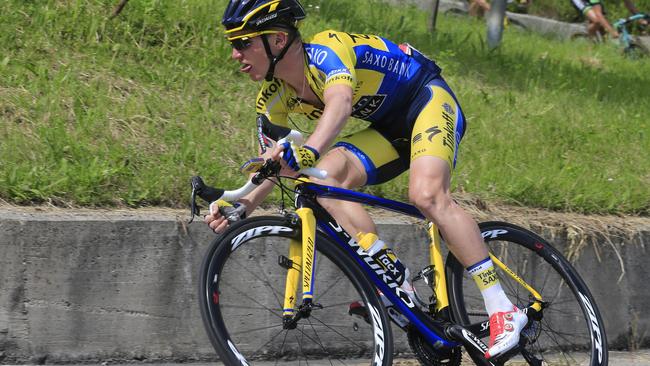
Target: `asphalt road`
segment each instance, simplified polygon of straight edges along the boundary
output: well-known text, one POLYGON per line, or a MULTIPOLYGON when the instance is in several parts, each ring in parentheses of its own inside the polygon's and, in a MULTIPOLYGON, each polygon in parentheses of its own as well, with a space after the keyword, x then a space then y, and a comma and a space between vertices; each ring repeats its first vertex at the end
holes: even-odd
MULTIPOLYGON (((650 366, 650 349, 633 352, 626 352, 610 351, 610 357, 609 366, 650 366)), ((136 365, 149 366, 207 366, 224 365, 220 363, 152 363, 140 362, 142 363, 118 364, 110 364, 106 363, 98 364, 85 364, 82 366, 132 366, 136 365)), ((310 360, 308 364, 303 360, 302 362, 267 362, 255 363, 255 366, 273 366, 277 365, 288 366, 329 366, 333 364, 327 360, 310 360)), ((393 364, 395 366, 416 366, 420 364, 417 361, 409 359, 396 359, 393 364)), ((367 365, 367 363, 361 363, 351 360, 344 365, 355 366, 367 365)), ((464 358, 461 365, 472 365, 471 361, 464 358)), ((507 365, 518 366, 522 366, 526 363, 511 362, 507 365)), ((336 365, 342 365, 337 360, 336 365)))
MULTIPOLYGON (((618 352, 610 351, 609 366, 650 366, 650 349, 636 352, 618 352)), ((255 366, 273 366, 277 365, 288 366, 305 366, 308 364, 303 361, 301 363, 297 362, 286 362, 280 363, 270 362, 256 363, 255 366)), ((396 359, 393 364, 395 366, 416 366, 420 365, 416 360, 408 359, 396 359)), ((329 366, 333 365, 327 360, 322 360, 320 361, 309 361, 308 366, 329 366)), ((345 365, 356 366, 367 365, 367 363, 359 363, 352 360, 345 365)), ((517 366, 523 366, 527 364, 525 362, 521 363, 514 361, 512 361, 506 365, 517 366)), ((463 360, 462 365, 472 365, 473 363, 469 359, 464 357, 463 360)), ((189 365, 185 364, 181 366, 213 366, 216 364, 202 364, 204 365, 194 364, 189 365)), ((335 365, 342 365, 338 361, 335 365)), ((222 365, 221 363, 217 363, 217 365, 222 365)))

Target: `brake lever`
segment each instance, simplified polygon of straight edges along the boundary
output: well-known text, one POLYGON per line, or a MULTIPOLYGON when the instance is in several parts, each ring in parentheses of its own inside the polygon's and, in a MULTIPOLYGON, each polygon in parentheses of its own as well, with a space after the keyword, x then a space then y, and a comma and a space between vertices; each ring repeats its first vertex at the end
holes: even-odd
POLYGON ((195 216, 200 216, 200 206, 196 202, 196 195, 200 192, 204 185, 204 184, 201 178, 197 176, 193 176, 191 179, 191 183, 192 189, 190 207, 190 218, 187 224, 191 224, 193 221, 195 216))

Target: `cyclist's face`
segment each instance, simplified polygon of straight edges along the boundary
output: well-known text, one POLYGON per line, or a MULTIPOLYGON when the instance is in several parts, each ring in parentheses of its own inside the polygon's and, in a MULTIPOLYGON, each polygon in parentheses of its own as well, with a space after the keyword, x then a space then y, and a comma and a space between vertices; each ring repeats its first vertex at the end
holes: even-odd
MULTIPOLYGON (((231 57, 242 65, 240 71, 248 74, 253 81, 258 81, 263 79, 269 66, 269 60, 261 37, 272 37, 275 31, 264 31, 264 34, 249 34, 251 35, 241 34, 246 37, 236 38, 240 35, 233 35, 233 39, 230 40, 232 47, 231 57)), ((273 42, 271 42, 272 51, 274 49, 273 42)))
POLYGON ((233 47, 231 55, 232 59, 238 61, 241 65, 240 72, 247 73, 251 79, 256 81, 261 80, 264 76, 264 72, 268 67, 268 59, 260 36, 256 36, 251 38, 233 41, 232 44, 233 47))
POLYGON ((262 37, 267 37, 271 51, 275 56, 279 53, 283 46, 281 34, 286 36, 286 32, 275 30, 266 30, 253 33, 243 31, 239 34, 235 33, 229 36, 232 47, 231 57, 243 65, 239 70, 240 71, 248 74, 252 80, 259 81, 263 79, 269 67, 270 63, 262 37))

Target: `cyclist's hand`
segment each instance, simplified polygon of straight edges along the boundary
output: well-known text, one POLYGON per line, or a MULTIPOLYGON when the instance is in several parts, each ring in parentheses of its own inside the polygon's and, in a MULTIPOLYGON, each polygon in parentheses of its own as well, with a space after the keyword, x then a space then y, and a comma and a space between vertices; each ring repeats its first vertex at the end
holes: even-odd
POLYGON ((226 230, 229 225, 227 220, 224 216, 220 214, 218 210, 214 213, 210 213, 204 216, 204 221, 215 233, 219 234, 226 230))
POLYGON ((235 203, 234 206, 227 202, 222 200, 211 202, 210 207, 210 213, 204 217, 204 222, 217 234, 224 232, 232 222, 238 221, 244 218, 246 214, 246 206, 240 203, 235 203))
POLYGON ((297 171, 302 169, 314 167, 319 158, 319 154, 317 150, 309 146, 305 145, 299 147, 292 143, 286 142, 278 146, 281 150, 281 157, 292 170, 297 171))

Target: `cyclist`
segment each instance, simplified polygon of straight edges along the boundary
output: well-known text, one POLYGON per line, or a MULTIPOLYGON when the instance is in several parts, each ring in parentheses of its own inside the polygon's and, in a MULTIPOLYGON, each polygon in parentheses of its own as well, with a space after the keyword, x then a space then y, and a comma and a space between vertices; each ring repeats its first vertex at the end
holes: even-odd
MULTIPOLYGON (((328 172, 328 178, 317 182, 351 189, 385 182, 410 169, 409 198, 424 215, 438 226, 454 255, 468 268, 482 292, 490 319, 490 342, 486 357, 494 357, 514 347, 518 342, 520 332, 527 322, 527 316, 512 304, 503 291, 476 222, 450 196, 450 176, 456 160, 457 149, 466 127, 463 113, 453 93, 442 77, 440 67, 407 44, 398 45, 382 37, 327 30, 303 41, 296 26, 306 15, 298 0, 230 0, 222 20, 226 36, 233 46, 231 57, 241 65, 240 70, 255 81, 263 81, 256 103, 257 112, 267 117, 273 125, 288 126, 289 113, 300 113, 317 122, 315 128, 302 147, 287 143, 276 145, 269 155, 293 171, 316 165, 328 172), (368 128, 335 141, 350 116, 371 122, 368 128)), ((376 235, 376 227, 369 215, 359 203, 323 200, 319 201, 347 231, 358 236, 360 245, 366 249, 385 253, 389 250, 376 235)), ((273 182, 265 182, 249 195, 235 204, 242 214, 249 214, 273 188, 273 182)), ((205 221, 217 233, 226 229, 228 222, 213 203, 205 221)), ((393 265, 399 268, 399 260, 392 255, 393 265)), ((402 279, 409 276, 401 272, 402 279)))
MULTIPOLYGON (((633 15, 640 13, 640 12, 635 5, 631 0, 624 0, 624 4, 628 11, 633 15)), ((648 26, 648 21, 645 19, 640 19, 636 22, 643 28, 644 28, 648 26)))
POLYGON ((619 34, 612 26, 606 18, 604 6, 601 0, 571 0, 572 5, 583 15, 587 18, 588 21, 587 32, 590 37, 596 37, 597 33, 603 30, 610 34, 611 38, 618 38, 619 34))
POLYGON ((485 0, 470 0, 469 6, 468 9, 468 14, 471 16, 481 17, 488 13, 490 13, 489 12, 491 8, 489 3, 485 0))

